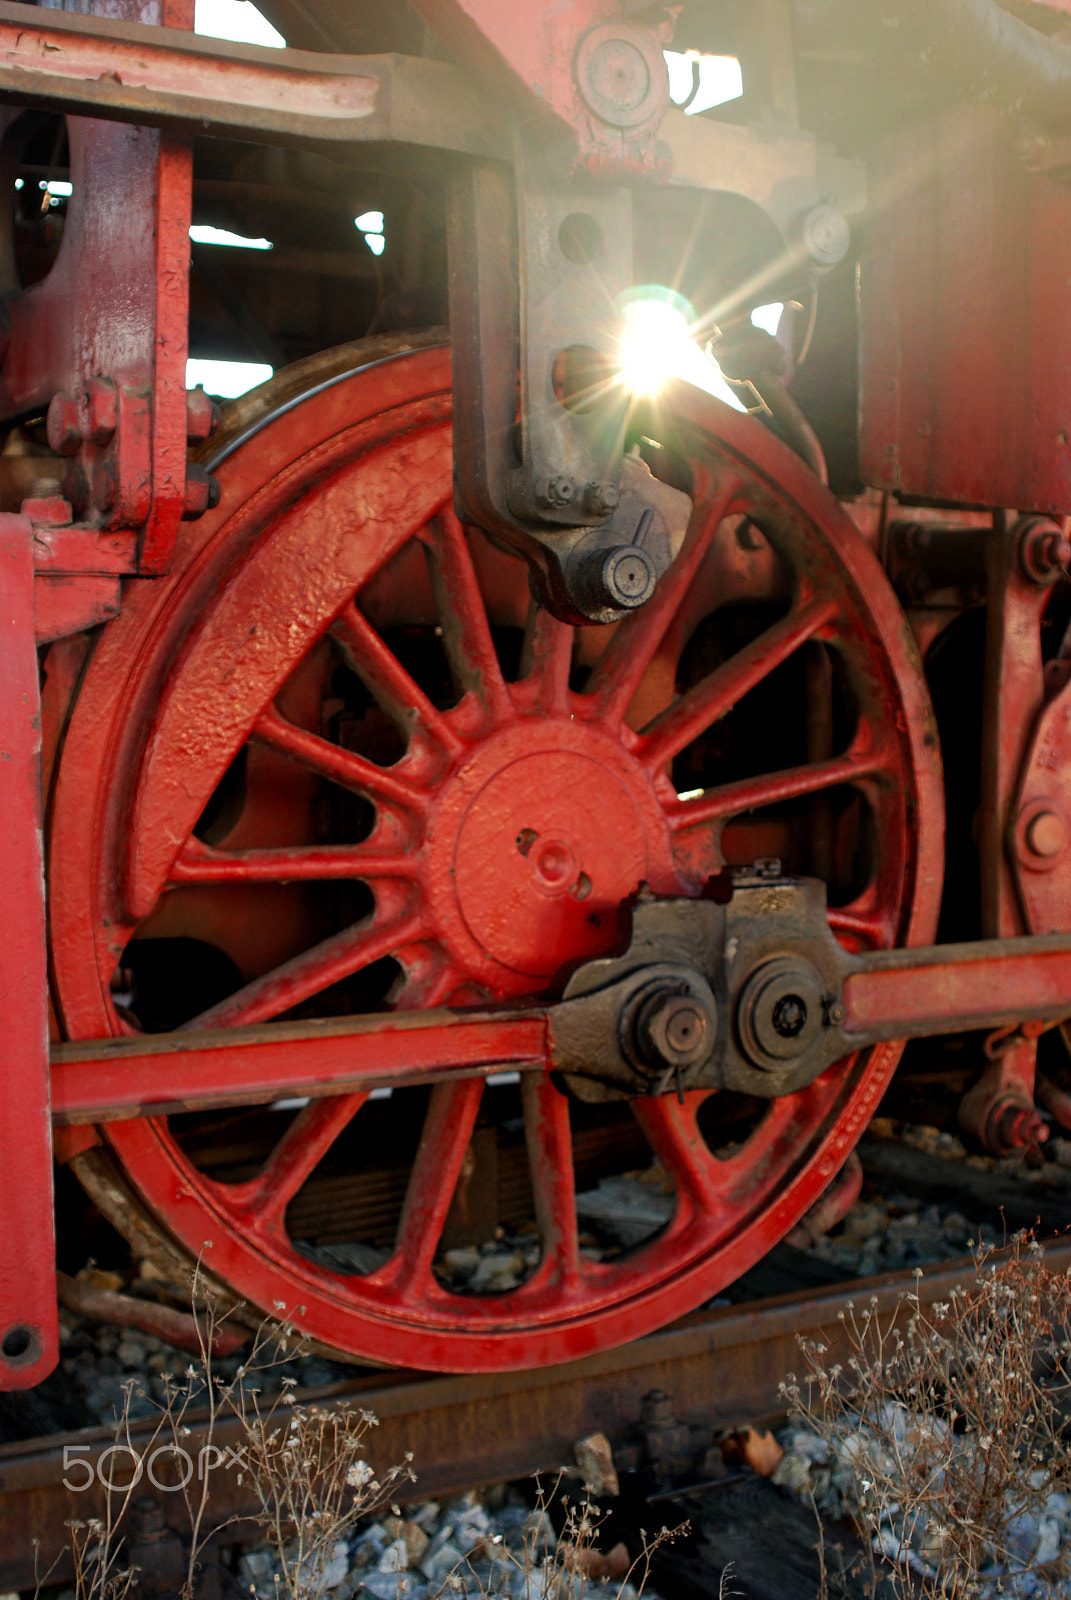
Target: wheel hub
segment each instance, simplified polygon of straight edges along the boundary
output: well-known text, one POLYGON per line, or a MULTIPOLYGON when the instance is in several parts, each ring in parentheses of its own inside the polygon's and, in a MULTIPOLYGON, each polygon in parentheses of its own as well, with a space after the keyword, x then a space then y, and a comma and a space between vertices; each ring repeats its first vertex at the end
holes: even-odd
POLYGON ((508 759, 466 805, 457 834, 452 866, 458 907, 466 928, 487 956, 516 973, 535 979, 547 978, 569 961, 585 960, 604 952, 614 937, 617 907, 647 878, 650 851, 643 816, 627 782, 596 757, 563 748, 508 759))

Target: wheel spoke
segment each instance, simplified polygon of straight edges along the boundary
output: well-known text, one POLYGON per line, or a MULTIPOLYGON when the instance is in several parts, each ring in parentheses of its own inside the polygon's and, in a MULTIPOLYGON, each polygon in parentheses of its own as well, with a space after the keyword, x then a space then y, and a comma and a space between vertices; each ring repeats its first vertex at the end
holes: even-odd
POLYGON ((433 705, 355 604, 351 603, 335 620, 330 632, 341 647, 349 665, 365 684, 377 703, 408 740, 418 731, 449 753, 458 747, 458 738, 441 711, 433 705))
POLYGON ((436 608, 442 627, 444 647, 457 688, 464 694, 472 694, 498 719, 509 709, 508 693, 492 637, 485 604, 464 530, 452 508, 446 506, 432 524, 425 543, 436 608))
POLYGON ((393 954, 399 947, 420 937, 422 930, 418 915, 409 910, 381 920, 377 912, 372 919, 344 929, 280 966, 246 984, 243 988, 182 1026, 187 1030, 248 1025, 270 1020, 370 964, 393 954))
POLYGON ((703 731, 726 713, 835 615, 838 602, 824 596, 797 607, 688 691, 643 730, 636 755, 649 770, 660 769, 703 731))
POLYGON ((673 1179, 677 1198, 677 1214, 710 1217, 725 1210, 725 1196, 722 1186, 716 1183, 717 1164, 699 1130, 696 1118, 699 1107, 707 1096, 702 1092, 689 1092, 684 1097, 684 1106, 672 1093, 637 1100, 633 1104, 634 1115, 659 1161, 673 1179))
POLYGON ((463 974, 451 963, 438 945, 425 943, 400 948, 394 953, 405 974, 403 982, 393 1001, 394 1010, 434 1009, 447 1003, 448 997, 463 981, 463 974))
POLYGON ((281 1226, 287 1205, 367 1100, 367 1093, 361 1092, 314 1100, 300 1110, 273 1149, 265 1165, 256 1177, 238 1185, 215 1184, 219 1197, 230 1210, 239 1214, 244 1225, 260 1233, 277 1232, 281 1226))
POLYGON ((874 906, 872 898, 869 894, 847 906, 830 908, 827 913, 829 925, 835 934, 845 936, 867 948, 881 949, 890 947, 894 942, 892 920, 888 912, 874 906))
POLYGON ((620 624, 592 673, 587 692, 594 697, 596 714, 613 725, 621 722, 662 639, 690 587, 719 526, 741 486, 740 480, 731 476, 719 485, 709 501, 695 508, 685 544, 667 573, 662 577, 652 599, 632 617, 620 624))
POLYGON ((230 852, 218 851, 191 837, 175 860, 168 879, 171 884, 280 883, 301 881, 407 879, 416 875, 417 867, 413 857, 400 852, 378 851, 365 845, 303 846, 254 849, 230 852))
POLYGON ((572 1140, 568 1098, 543 1073, 522 1074, 521 1091, 529 1165, 543 1258, 538 1277, 552 1272, 561 1287, 575 1282, 579 1275, 578 1225, 576 1207, 572 1140))
POLYGON ((839 784, 853 784, 881 769, 886 764, 876 753, 864 758, 849 751, 841 757, 721 785, 706 790, 702 796, 668 808, 670 826, 677 832, 698 825, 722 820, 753 810, 820 792, 839 784))
POLYGON ((563 713, 568 707, 569 682, 576 634, 572 625, 560 621, 533 600, 528 613, 521 659, 521 679, 533 682, 537 688, 536 700, 538 707, 547 714, 563 713))
POLYGON ((468 1078, 437 1085, 432 1091, 398 1227, 394 1254, 375 1276, 401 1300, 421 1299, 431 1277, 431 1269, 475 1122, 483 1090, 482 1078, 468 1078))
POLYGON ((288 722, 271 706, 263 713, 252 731, 252 738, 284 754, 318 775, 347 789, 389 806, 397 806, 417 815, 427 810, 427 795, 415 783, 288 722))

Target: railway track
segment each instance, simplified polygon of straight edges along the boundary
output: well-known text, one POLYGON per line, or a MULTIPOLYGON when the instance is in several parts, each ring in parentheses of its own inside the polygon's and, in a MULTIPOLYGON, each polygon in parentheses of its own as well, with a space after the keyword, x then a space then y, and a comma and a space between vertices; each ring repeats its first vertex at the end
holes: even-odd
MULTIPOLYGON (((616 1442, 639 1441, 644 1396, 662 1390, 701 1451, 704 1433, 775 1414, 780 1408, 779 1384, 795 1364, 797 1334, 821 1339, 836 1353, 844 1340, 839 1315, 848 1300, 875 1298, 882 1313, 894 1312, 906 1292, 918 1292, 923 1303, 947 1299, 953 1286, 970 1279, 974 1263, 964 1259, 927 1270, 920 1283, 911 1269, 692 1315, 657 1333, 614 1350, 546 1370, 443 1376, 407 1371, 373 1374, 303 1393, 301 1399, 332 1407, 358 1403, 379 1417, 373 1455, 380 1468, 413 1454, 422 1499, 555 1468, 571 1460, 574 1441, 599 1430, 616 1442)), ((102 1427, 0 1446, 0 1588, 31 1589, 37 1572, 51 1571, 51 1582, 70 1576, 64 1557, 67 1521, 101 1514, 105 1496, 94 1468, 115 1438, 112 1428, 102 1427)), ((212 1514, 216 1523, 228 1522, 226 1542, 236 1542, 249 1533, 253 1501, 237 1471, 220 1470, 213 1485, 212 1514)), ((183 1498, 144 1481, 144 1492, 160 1506, 162 1529, 184 1530, 183 1498)), ((206 1419, 191 1415, 188 1451, 195 1461, 207 1442, 206 1419)), ((1045 1258, 1057 1270, 1071 1269, 1071 1242, 1048 1244, 1045 1258)), ((236 1423, 217 1424, 212 1440, 223 1452, 240 1443, 236 1423)), ((153 1422, 132 1422, 129 1438, 135 1451, 151 1439, 153 1422)))

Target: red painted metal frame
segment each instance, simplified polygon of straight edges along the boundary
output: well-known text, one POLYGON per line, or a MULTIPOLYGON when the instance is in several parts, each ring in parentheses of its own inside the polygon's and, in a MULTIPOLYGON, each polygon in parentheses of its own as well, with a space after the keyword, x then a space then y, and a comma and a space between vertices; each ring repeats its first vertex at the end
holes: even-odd
POLYGON ((53 1368, 59 1355, 54 1270, 55 1253, 48 1059, 47 987, 40 775, 41 726, 38 675, 33 626, 32 527, 24 517, 0 514, 0 800, 5 824, 0 832, 0 881, 4 884, 6 933, 0 944, 0 1014, 4 1026, 3 1069, 0 1073, 0 1170, 3 1178, 2 1219, 5 1244, 0 1253, 0 1388, 33 1387, 53 1368))
MULTIPOLYGON (((50 441, 69 459, 66 494, 89 531, 129 531, 125 570, 151 574, 166 570, 187 499, 187 404, 185 378, 192 153, 185 136, 68 117, 71 194, 59 256, 45 279, 5 301, 12 325, 0 376, 0 414, 14 418, 50 406, 50 441), (122 272, 116 271, 116 242, 122 241, 122 272)), ((192 28, 192 0, 124 0, 133 20, 192 28)))
POLYGON ((1057 1020, 1071 1013, 1071 939, 1059 935, 1048 938, 1022 938, 962 945, 937 946, 927 951, 898 951, 877 958, 868 970, 847 976, 844 992, 846 1014, 845 1031, 888 1038, 977 1029, 1033 1019, 1057 1020))
MULTIPOLYGON (((399 1352, 426 1365, 509 1365, 559 1358, 661 1322, 711 1287, 710 1251, 727 1277, 783 1233, 840 1165, 895 1064, 895 1046, 778 1106, 736 1176, 711 1170, 696 1122, 699 1100, 637 1110, 652 1146, 675 1177, 679 1212, 659 1246, 614 1282, 584 1273, 571 1214, 568 1110, 546 1077, 530 1073, 523 1088, 545 1263, 506 1309, 456 1312, 431 1280, 431 1258, 479 1104, 482 1073, 546 1058, 546 1025, 541 1015, 449 1021, 428 1017, 306 1030, 273 1028, 271 1040, 239 1036, 242 1024, 268 1020, 355 966, 392 954, 406 971, 403 1006, 537 993, 556 967, 599 952, 599 918, 642 880, 664 893, 695 893, 728 816, 838 783, 858 784, 885 817, 914 783, 912 821, 888 830, 884 874, 867 903, 833 923, 846 939, 880 945, 929 936, 939 881, 933 736, 878 568, 843 544, 832 507, 781 456, 762 468, 775 507, 785 482, 816 526, 832 528, 836 560, 800 575, 791 613, 732 675, 653 708, 638 731, 623 716, 639 680, 628 652, 659 626, 696 572, 685 559, 658 598, 608 649, 595 670, 596 698, 614 726, 595 756, 597 722, 568 691, 568 649, 548 619, 539 623, 520 690, 501 681, 460 530, 444 508, 441 384, 364 499, 341 494, 322 459, 318 539, 279 539, 271 577, 228 578, 190 653, 210 638, 200 666, 147 681, 122 663, 131 694, 115 736, 138 750, 113 793, 101 802, 106 845, 57 858, 57 911, 93 900, 77 938, 62 914, 56 951, 62 1018, 75 1035, 121 1027, 104 992, 127 938, 167 893, 357 876, 375 888, 376 912, 364 925, 251 975, 239 994, 199 1019, 203 1027, 238 1024, 239 1035, 56 1052, 57 1113, 131 1119, 107 1136, 160 1216, 192 1250, 214 1231, 223 1274, 254 1298, 316 1295, 312 1318, 325 1339, 353 1348, 341 1292, 300 1264, 285 1239, 285 1200, 357 1111, 372 1081, 399 1081, 418 1041, 421 1076, 466 1073, 436 1086, 399 1234, 388 1266, 363 1280, 365 1353, 399 1352), (731 792, 680 803, 664 768, 772 664, 810 637, 871 659, 873 704, 904 694, 894 729, 865 727, 851 749, 826 764, 741 782, 731 792), (381 818, 371 844, 211 851, 192 839, 193 824, 233 753, 246 741, 376 801, 381 818), (328 527, 343 511, 367 530, 392 514, 431 554, 439 601, 458 624, 450 646, 467 685, 461 709, 440 715, 414 689, 352 598, 361 558, 331 544, 328 527), (396 770, 373 769, 287 717, 274 701, 289 675, 328 625, 382 702, 408 709, 411 748, 396 770), (185 1166, 163 1122, 130 1113, 308 1087, 335 1094, 303 1113, 262 1174, 232 1194, 185 1166), (253 630, 235 652, 246 697, 218 690, 211 652, 231 643, 236 617, 253 630), (568 798, 591 786, 605 803, 595 831, 568 798), (510 851, 527 807, 539 818, 538 847, 510 851), (837 604, 814 602, 815 570, 837 574, 837 604), (777 1154, 796 1163, 780 1193, 770 1178, 777 1154), (727 1214, 750 1219, 728 1242, 715 1237, 727 1214)), ((1067 191, 1051 175, 1026 173, 988 108, 964 108, 887 141, 864 278, 863 459, 870 482, 928 497, 1056 511, 1070 503, 1071 451, 1063 407, 1067 191)), ((181 135, 69 118, 74 189, 61 257, 47 279, 8 302, 13 328, 0 375, 0 414, 24 414, 50 402, 50 438, 69 460, 68 490, 89 538, 66 543, 50 533, 40 543, 37 635, 45 640, 101 620, 119 572, 165 573, 187 501, 185 388, 190 152, 181 135), (125 249, 122 296, 116 294, 116 241, 125 249), (106 552, 93 544, 98 530, 121 536, 106 552)), ((608 0, 504 9, 496 0, 419 0, 438 32, 486 72, 486 83, 544 113, 545 128, 574 137, 576 162, 603 176, 654 173, 655 130, 668 101, 661 49, 668 27, 620 20, 608 0)), ((9 1282, 10 1261, 0 1261, 0 1318, 9 1306, 41 1341, 13 1381, 43 1369, 55 1348, 40 1266, 47 1263, 38 813, 20 788, 10 814, 21 818, 7 844, 26 943, 0 970, 25 1071, 6 1075, 0 1137, 19 1127, 7 1170, 27 1174, 13 1205, 33 1210, 24 1237, 32 1242, 31 1284, 9 1282)), ((1063 748, 1063 704, 1046 711, 1020 796, 1016 867, 1002 853, 1035 688, 1035 652, 1015 639, 1013 605, 1035 622, 1042 604, 1013 574, 999 593, 1007 640, 992 639, 1001 708, 985 801, 990 933, 1018 924, 1011 888, 1019 870, 1031 925, 1063 925, 1063 867, 1028 860, 1041 816, 1069 815, 1045 777, 1063 748)), ((1005 1010, 1015 1018, 1061 1013, 1071 980, 1062 944, 886 969, 849 978, 846 1000, 851 1023, 903 1033, 952 1016, 962 1024, 1005 1010)), ((4 781, 23 786, 33 777, 27 521, 0 518, 1 555, 18 625, 2 646, 25 687, 0 703, 12 723, 4 781)), ((708 520, 734 507, 755 436, 725 418, 711 425, 707 401, 675 397, 698 454, 715 440, 728 476, 707 486, 708 520)), ((135 20, 189 27, 189 0, 129 0, 135 20)), ((68 757, 59 792, 68 795, 87 769, 83 751, 68 757)), ((350 75, 343 92, 371 113, 368 83, 350 75)), ((84 827, 67 805, 61 852, 84 827)), ((197 583, 184 571, 174 592, 182 601, 197 583)), ((387 425, 373 410, 362 418, 370 433, 387 425)))
POLYGON ((493 90, 515 107, 522 104, 544 122, 546 130, 575 137, 578 163, 602 176, 651 175, 659 166, 654 134, 669 104, 669 83, 661 49, 672 40, 674 7, 668 6, 626 22, 615 0, 566 0, 554 5, 503 6, 499 0, 415 0, 414 7, 462 60, 471 61, 493 90))
POLYGON ((985 106, 962 106, 890 135, 877 147, 870 170, 871 201, 861 276, 860 447, 863 477, 877 487, 958 503, 1064 513, 1071 504, 1071 420, 1068 415, 1066 374, 1071 364, 1071 332, 1064 265, 1071 247, 1071 190, 1055 176, 1028 172, 1015 149, 1016 122, 985 106))
POLYGON ((384 141, 426 145, 478 155, 500 155, 505 135, 500 119, 457 68, 439 60, 391 55, 360 57, 242 44, 190 34, 180 22, 173 26, 43 9, 17 0, 0 0, 0 100, 162 128, 176 133, 255 137, 293 143, 384 141))
POLYGON ((275 1023, 271 1028, 221 1029, 53 1046, 51 1068, 53 1117, 59 1125, 100 1122, 207 1106, 264 1102, 285 1096, 365 1093, 381 1086, 429 1084, 454 1076, 544 1067, 549 1051, 546 1016, 536 1008, 529 1014, 474 1015, 439 1011, 302 1023, 275 1023))

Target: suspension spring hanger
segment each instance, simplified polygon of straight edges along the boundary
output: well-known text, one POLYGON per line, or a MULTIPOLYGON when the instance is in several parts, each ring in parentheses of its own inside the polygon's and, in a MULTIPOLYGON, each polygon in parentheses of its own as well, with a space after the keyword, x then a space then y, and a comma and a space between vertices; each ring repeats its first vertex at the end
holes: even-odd
MULTIPOLYGON (((690 497, 658 481, 639 457, 623 454, 631 398, 617 375, 622 320, 621 297, 632 281, 632 201, 630 189, 577 169, 577 148, 566 141, 538 144, 528 124, 514 139, 512 174, 504 164, 472 162, 456 174, 450 198, 450 313, 454 360, 455 498, 459 517, 483 528, 528 560, 538 600, 564 622, 612 622, 645 604, 680 548, 691 509, 690 497)), ((668 102, 668 75, 655 32, 615 23, 593 28, 580 43, 575 66, 577 88, 593 130, 626 132, 657 125, 668 102)))

